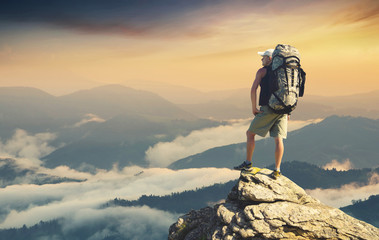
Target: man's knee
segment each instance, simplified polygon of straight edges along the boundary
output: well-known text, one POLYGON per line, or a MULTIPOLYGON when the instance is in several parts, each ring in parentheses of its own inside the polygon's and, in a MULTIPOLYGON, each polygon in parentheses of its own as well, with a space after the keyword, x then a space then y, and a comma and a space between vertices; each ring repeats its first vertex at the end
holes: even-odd
POLYGON ((275 144, 278 145, 280 144, 281 146, 283 143, 283 138, 281 137, 275 137, 275 144))
POLYGON ((255 137, 256 134, 248 130, 246 133, 247 137, 248 140, 252 141, 256 138, 255 137))

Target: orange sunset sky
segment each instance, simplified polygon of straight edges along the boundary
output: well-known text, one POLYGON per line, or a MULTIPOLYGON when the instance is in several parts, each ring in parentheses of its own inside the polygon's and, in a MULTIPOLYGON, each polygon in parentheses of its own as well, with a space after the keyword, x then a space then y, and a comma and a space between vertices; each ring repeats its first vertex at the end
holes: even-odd
POLYGON ((249 88, 261 63, 256 51, 263 51, 280 43, 290 44, 298 48, 301 54, 303 67, 307 73, 306 93, 314 95, 344 95, 379 90, 379 1, 327 0, 248 0, 242 1, 210 0, 206 1, 168 0, 103 1, 99 0, 87 1, 49 1, 45 0, 25 1, 3 1, 0 11, 0 86, 27 86, 36 87, 56 95, 61 95, 80 89, 114 83, 128 85, 132 82, 146 81, 152 84, 165 83, 193 88, 204 91, 243 88, 249 88))

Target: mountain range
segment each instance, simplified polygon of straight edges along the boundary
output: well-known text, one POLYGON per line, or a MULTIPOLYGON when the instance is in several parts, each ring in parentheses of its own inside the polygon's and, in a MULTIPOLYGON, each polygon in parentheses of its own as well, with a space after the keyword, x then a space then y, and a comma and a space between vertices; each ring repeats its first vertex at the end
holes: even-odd
MULTIPOLYGON (((0 137, 3 142, 10 140, 17 129, 23 129, 29 134, 48 132, 55 134, 56 138, 49 143, 55 150, 43 157, 46 167, 53 167, 67 165, 73 168, 92 170, 96 168, 110 169, 116 164, 121 167, 130 165, 149 166, 144 154, 148 148, 159 142, 169 142, 180 136, 185 136, 193 131, 227 124, 226 122, 211 120, 203 117, 223 119, 245 117, 249 115, 249 98, 241 94, 246 90, 235 90, 215 92, 207 97, 199 97, 194 108, 187 104, 176 104, 155 93, 130 88, 119 85, 106 85, 57 97, 37 89, 21 87, 8 87, 0 88, 0 137), (200 111, 211 114, 204 116, 200 111), (244 106, 241 101, 247 102, 244 106), (245 116, 238 114, 244 112, 245 116), (208 107, 207 102, 212 104, 208 107)), ((334 159, 341 161, 348 159, 357 167, 375 167, 378 159, 375 142, 375 135, 378 130, 378 121, 372 119, 335 116, 328 118, 322 122, 291 133, 285 143, 286 147, 285 160, 299 160, 324 165, 334 159)), ((214 166, 219 167, 231 167, 244 158, 244 143, 220 147, 180 160, 169 167, 173 168, 202 167, 214 166)), ((325 98, 323 102, 317 97, 308 96, 310 103, 324 104, 333 109, 342 109, 348 104, 352 109, 359 105, 364 107, 360 113, 369 112, 377 106, 373 103, 379 94, 374 93, 337 98, 325 98)), ((272 152, 270 140, 258 141, 254 161, 259 165, 270 162, 272 157, 268 153, 272 152)), ((183 97, 181 102, 188 102, 190 90, 182 89, 183 97)), ((305 97, 293 115, 301 114, 301 104, 307 102, 305 97)), ((320 117, 318 108, 306 109, 317 114, 311 117, 320 117)), ((322 116, 326 116, 333 111, 324 112, 322 116)), ((196 93, 203 96, 201 92, 196 93)))
POLYGON ((193 130, 220 125, 220 122, 201 119, 159 96, 150 92, 129 88, 118 85, 108 85, 88 90, 84 90, 60 97, 53 96, 37 89, 18 87, 0 88, 0 136, 3 141, 10 139, 15 133, 15 129, 22 129, 31 134, 35 134, 43 132, 48 132, 56 134, 57 138, 50 143, 57 149, 45 158, 46 166, 52 167, 62 165, 67 165, 71 167, 104 168, 110 169, 117 162, 120 166, 133 165, 148 166, 144 158, 144 154, 148 147, 160 141, 172 141, 176 136, 187 134, 193 130))
POLYGON ((117 85, 107 85, 92 89, 79 91, 71 94, 59 97, 54 96, 37 89, 22 87, 6 87, 0 88, 0 116, 1 124, 0 129, 2 138, 9 138, 14 128, 20 128, 32 133, 46 131, 56 131, 71 126, 81 121, 88 114, 94 115, 101 119, 107 120, 121 114, 129 113, 131 115, 138 115, 152 118, 171 119, 185 119, 190 120, 197 119, 194 115, 184 111, 172 103, 155 94, 149 92, 137 90, 117 85))
MULTIPOLYGON (((250 89, 246 88, 223 90, 201 91, 191 88, 156 82, 139 80, 125 82, 125 85, 137 89, 141 89, 155 93, 162 97, 199 117, 210 117, 221 120, 229 119, 246 118, 251 117, 250 89)), ((372 89, 374 91, 349 95, 339 96, 327 96, 309 95, 306 90, 304 97, 299 98, 299 103, 297 108, 292 115, 293 119, 302 120, 318 118, 324 118, 331 115, 345 115, 365 117, 375 119, 379 118, 379 106, 376 104, 379 100, 379 90, 372 89)))
MULTIPOLYGON (((52 133, 57 138, 41 142, 41 146, 51 145, 54 149, 42 158, 43 164, 35 169, 18 163, 16 158, 0 156, 0 186, 3 192, 10 192, 14 189, 38 190, 47 187, 53 192, 59 186, 69 189, 74 185, 86 184, 86 179, 63 177, 55 176, 61 169, 45 169, 65 165, 77 169, 100 172, 96 168, 110 169, 115 165, 122 167, 132 165, 148 167, 149 163, 145 159, 145 153, 148 148, 160 142, 171 142, 179 136, 187 136, 193 131, 230 124, 219 120, 250 117, 249 90, 233 90, 208 93, 194 92, 190 89, 179 89, 176 98, 165 97, 170 91, 161 88, 160 94, 117 85, 108 85, 57 97, 34 88, 0 88, 0 150, 6 155, 6 151, 37 138, 39 133, 52 133), (30 135, 21 139, 14 138, 15 129, 23 129, 30 135)), ((302 187, 309 189, 339 188, 344 185, 365 186, 369 184, 371 177, 379 173, 377 134, 379 130, 376 104, 378 92, 333 98, 305 96, 291 118, 296 119, 327 117, 322 121, 291 132, 285 142, 285 154, 282 166, 283 175, 289 178, 302 187), (325 170, 321 168, 333 160, 346 161, 352 164, 350 171, 325 170)), ((181 212, 213 204, 224 198, 235 181, 223 184, 161 196, 144 195, 134 200, 122 200, 117 196, 129 197, 120 192, 114 192, 114 200, 92 209, 85 206, 81 210, 75 194, 73 198, 75 204, 66 206, 79 209, 78 214, 69 218, 54 218, 56 213, 48 213, 52 220, 18 228, 0 229, 0 239, 86 239, 101 236, 105 239, 123 239, 130 234, 130 230, 141 227, 141 232, 154 235, 156 239, 167 238, 167 228, 155 219, 170 219, 177 216, 174 212, 181 212), (80 224, 71 220, 83 217, 90 216, 80 224)), ((245 142, 210 149, 175 162, 169 167, 175 169, 209 167, 232 167, 245 159, 245 142)), ((376 225, 377 195, 366 200, 358 201, 344 210, 353 216, 376 225)), ((257 141, 254 162, 255 166, 272 168, 274 144, 270 138, 257 141)), ((4 216, 18 214, 20 219, 36 204, 26 199, 25 209, 5 207, 0 211, 4 216)), ((40 209, 53 205, 58 198, 47 199, 42 195, 40 209)), ((31 151, 30 146, 25 146, 24 150, 31 151)), ((71 171, 73 176, 80 172, 71 171)), ((64 168, 66 172, 72 169, 64 168)))
MULTIPOLYGON (((324 118, 333 115, 346 115, 360 117, 365 117, 375 119, 379 119, 379 106, 375 103, 379 102, 379 90, 370 92, 346 96, 316 96, 304 94, 304 97, 300 98, 297 107, 292 114, 291 118, 295 120, 302 120, 324 118)), ((225 95, 223 99, 215 99, 217 98, 200 103, 194 103, 178 104, 183 109, 189 111, 200 117, 218 119, 222 120, 229 119, 247 118, 252 116, 250 96, 250 89, 238 89, 232 91, 220 93, 225 95)))

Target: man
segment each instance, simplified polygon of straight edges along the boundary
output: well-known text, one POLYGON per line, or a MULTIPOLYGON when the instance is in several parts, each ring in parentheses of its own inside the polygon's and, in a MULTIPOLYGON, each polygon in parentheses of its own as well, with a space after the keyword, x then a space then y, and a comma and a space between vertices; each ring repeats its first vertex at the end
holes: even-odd
POLYGON ((285 139, 287 135, 287 126, 288 114, 275 114, 268 106, 268 102, 271 94, 270 90, 269 79, 272 72, 271 67, 273 49, 269 49, 264 52, 258 52, 258 54, 262 56, 262 62, 263 68, 261 68, 257 71, 255 79, 251 89, 252 114, 256 115, 247 131, 246 160, 240 165, 233 168, 237 170, 250 170, 252 167, 252 158, 255 147, 255 136, 258 135, 264 137, 270 132, 270 136, 275 139, 275 170, 272 174, 272 178, 276 179, 281 175, 280 166, 284 151, 283 138, 285 139), (257 90, 259 85, 261 89, 259 99, 260 109, 257 108, 257 90))

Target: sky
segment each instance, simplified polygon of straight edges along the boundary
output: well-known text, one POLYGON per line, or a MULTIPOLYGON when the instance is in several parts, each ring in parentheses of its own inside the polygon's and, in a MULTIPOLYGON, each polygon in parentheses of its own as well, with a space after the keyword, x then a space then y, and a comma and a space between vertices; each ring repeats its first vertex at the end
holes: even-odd
POLYGON ((91 0, 76 1, 72 0, 58 1, 40 0, 32 1, 22 0, 18 1, 4 0, 0 9, 0 86, 33 86, 56 95, 64 94, 80 89, 107 84, 122 84, 127 86, 132 82, 139 81, 154 84, 158 83, 182 86, 204 91, 250 88, 256 72, 261 65, 260 56, 256 53, 273 47, 280 43, 289 44, 300 50, 302 66, 307 73, 306 93, 314 95, 349 95, 379 89, 379 67, 379 2, 375 0, 318 0, 292 0, 288 1, 272 0, 237 0, 233 1, 219 0, 150 0, 91 0))

